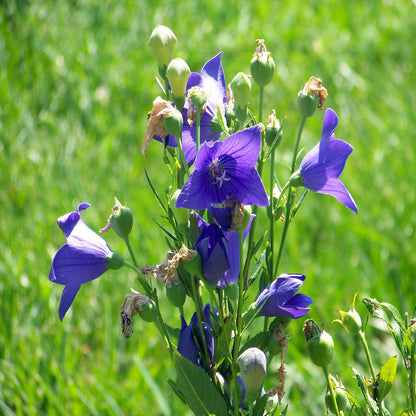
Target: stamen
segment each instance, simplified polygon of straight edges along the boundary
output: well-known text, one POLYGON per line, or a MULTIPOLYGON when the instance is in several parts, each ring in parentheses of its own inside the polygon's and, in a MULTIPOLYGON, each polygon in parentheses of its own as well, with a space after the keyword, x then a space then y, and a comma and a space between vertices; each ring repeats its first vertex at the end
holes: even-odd
POLYGON ((210 176, 214 179, 214 183, 219 185, 219 187, 222 187, 224 181, 228 181, 232 178, 226 177, 226 172, 223 166, 219 160, 214 160, 209 166, 209 172, 210 176))

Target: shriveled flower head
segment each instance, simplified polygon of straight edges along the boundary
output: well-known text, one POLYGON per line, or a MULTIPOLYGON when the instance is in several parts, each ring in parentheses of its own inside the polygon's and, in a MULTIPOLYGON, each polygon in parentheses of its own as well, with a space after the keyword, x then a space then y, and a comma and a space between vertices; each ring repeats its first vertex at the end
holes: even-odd
POLYGON ((143 155, 147 158, 146 150, 149 146, 154 138, 156 138, 163 142, 165 146, 169 145, 175 147, 177 146, 176 138, 170 135, 163 122, 164 118, 170 117, 177 111, 170 102, 165 100, 158 96, 153 103, 153 107, 149 115, 141 150, 143 155))
POLYGON ((211 144, 204 143, 201 147, 194 164, 195 168, 183 187, 176 203, 176 208, 186 208, 200 210, 208 208, 212 205, 221 204, 227 201, 235 201, 245 205, 252 204, 260 206, 267 206, 269 201, 261 179, 255 168, 260 151, 261 135, 260 127, 257 125, 235 133, 222 141, 211 144))
POLYGON ((188 326, 183 316, 181 320, 182 325, 178 342, 178 351, 181 355, 202 368, 206 370, 206 365, 210 366, 213 364, 215 351, 215 339, 212 333, 217 324, 218 318, 218 310, 214 307, 212 313, 210 304, 206 304, 203 309, 202 324, 206 342, 210 363, 205 363, 204 354, 202 348, 203 342, 196 312, 193 315, 188 326))
MULTIPOLYGON (((217 108, 219 108, 221 114, 225 117, 226 89, 225 78, 221 61, 221 52, 205 64, 202 69, 200 74, 192 72, 188 80, 187 87, 187 91, 191 90, 194 86, 200 88, 200 94, 205 94, 206 100, 200 122, 200 143, 211 141, 217 141, 221 134, 212 130, 212 122, 217 116, 217 108)), ((188 114, 193 114, 193 107, 196 105, 189 99, 182 110, 184 122, 182 135, 183 141, 183 149, 187 162, 190 163, 196 156, 196 125, 193 121, 193 117, 190 117, 191 123, 188 122, 188 114)))
POLYGON ((130 294, 125 296, 120 312, 122 331, 123 335, 127 338, 129 338, 133 332, 133 318, 138 312, 143 310, 143 308, 149 304, 150 298, 145 295, 135 292, 130 294))
POLYGON ((61 298, 59 308, 59 316, 62 321, 72 303, 82 284, 94 280, 106 272, 109 268, 114 269, 121 267, 124 261, 120 255, 111 251, 104 239, 90 229, 82 220, 80 212, 91 206, 87 203, 83 203, 78 206, 77 211, 71 212, 59 218, 57 222, 67 239, 67 243, 58 250, 54 257, 48 279, 55 283, 60 284, 65 286, 61 298))
POLYGON ((296 293, 300 288, 305 280, 305 276, 300 274, 281 274, 278 278, 271 283, 259 296, 256 303, 257 308, 261 309, 259 314, 263 316, 272 317, 283 316, 293 318, 299 318, 307 314, 310 309, 308 306, 313 303, 313 300, 307 295, 296 293))
POLYGON ((334 132, 338 124, 338 118, 336 113, 331 109, 327 109, 324 117, 322 133, 320 142, 309 152, 305 156, 300 165, 300 175, 303 181, 303 185, 310 190, 319 193, 327 194, 332 196, 356 213, 358 213, 358 209, 354 200, 344 185, 339 178, 345 166, 346 161, 353 150, 353 147, 343 140, 335 139, 334 132))

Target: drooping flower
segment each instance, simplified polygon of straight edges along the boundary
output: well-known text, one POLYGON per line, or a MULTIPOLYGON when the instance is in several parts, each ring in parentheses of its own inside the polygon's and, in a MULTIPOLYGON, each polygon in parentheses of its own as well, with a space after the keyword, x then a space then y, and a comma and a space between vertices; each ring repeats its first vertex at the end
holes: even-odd
MULTIPOLYGON (((202 338, 198 320, 197 313, 195 312, 192 317, 188 326, 185 320, 182 316, 181 319, 182 324, 178 344, 178 351, 181 355, 197 365, 205 369, 207 368, 202 364, 207 360, 201 359, 204 355, 202 338)), ((213 334, 213 330, 216 326, 218 318, 218 312, 214 306, 212 314, 210 304, 206 304, 203 309, 202 325, 205 338, 210 362, 209 365, 213 364, 215 349, 215 338, 213 334)))
MULTIPOLYGON (((194 249, 198 251, 202 261, 202 274, 209 284, 215 286, 224 275, 226 271, 230 269, 231 265, 230 265, 228 241, 225 234, 218 225, 214 223, 210 224, 205 221, 197 214, 198 225, 201 231, 198 239, 195 244, 194 249)), ((238 235, 237 237, 237 244, 238 242, 238 235)))
POLYGON ((216 204, 221 204, 227 201, 235 201, 247 205, 252 204, 260 206, 267 206, 269 201, 261 179, 255 167, 259 155, 261 139, 261 128, 257 125, 235 133, 222 141, 211 144, 204 143, 201 147, 194 164, 195 168, 183 187, 176 203, 176 207, 202 210, 216 204))
MULTIPOLYGON (((222 115, 225 116, 226 90, 225 78, 221 61, 221 52, 205 64, 202 69, 200 74, 192 72, 187 84, 187 92, 195 87, 200 88, 205 95, 207 100, 204 109, 200 122, 200 143, 218 140, 221 134, 212 130, 212 122, 217 116, 217 111, 218 107, 222 115)), ((187 163, 190 163, 196 156, 196 123, 188 123, 188 113, 195 105, 189 100, 187 100, 182 112, 184 121, 182 136, 183 142, 183 148, 187 163)))
POLYGON ((307 295, 296 293, 302 285, 306 277, 301 274, 281 274, 278 278, 271 283, 259 296, 256 303, 257 308, 260 309, 259 315, 270 317, 284 316, 296 319, 306 315, 310 309, 308 306, 313 303, 313 300, 307 295))
POLYGON ((50 271, 49 278, 52 282, 65 286, 61 298, 59 308, 59 315, 61 322, 72 303, 82 284, 94 280, 103 274, 109 269, 115 269, 123 266, 123 260, 120 255, 111 251, 104 239, 90 229, 82 220, 80 212, 91 206, 87 203, 81 203, 76 211, 71 212, 59 218, 57 222, 66 237, 67 243, 58 250, 54 257, 50 271))
POLYGON ((324 118, 323 127, 320 141, 311 151, 307 153, 300 165, 299 173, 305 187, 315 192, 320 193, 327 194, 332 196, 356 213, 358 213, 358 209, 353 198, 339 178, 345 166, 346 160, 353 150, 353 147, 343 140, 335 139, 334 132, 338 123, 338 118, 336 113, 331 109, 327 109, 324 118))

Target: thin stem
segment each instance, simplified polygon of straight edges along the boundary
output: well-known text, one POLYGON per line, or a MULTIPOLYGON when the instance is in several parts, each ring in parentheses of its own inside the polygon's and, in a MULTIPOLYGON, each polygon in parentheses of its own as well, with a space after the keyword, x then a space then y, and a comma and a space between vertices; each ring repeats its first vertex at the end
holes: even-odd
POLYGON ((411 408, 414 413, 416 410, 415 401, 416 403, 415 396, 415 384, 416 386, 415 377, 416 366, 415 355, 416 339, 413 339, 412 342, 410 358, 410 363, 409 380, 410 396, 411 408))
POLYGON ((295 170, 296 158, 297 158, 298 150, 302 133, 306 121, 306 117, 302 117, 298 130, 293 156, 291 168, 291 174, 293 174, 295 170))
POLYGON ((124 240, 128 249, 130 255, 135 266, 138 267, 138 264, 133 250, 129 239, 127 236, 124 240))
POLYGON ((327 367, 323 367, 323 372, 324 372, 328 388, 329 388, 330 394, 332 398, 334 407, 336 411, 336 415, 339 416, 340 416, 340 414, 337 403, 336 399, 335 394, 332 383, 330 379, 329 374, 327 367))
POLYGON ((200 146, 200 127, 201 113, 202 107, 196 106, 196 137, 197 153, 199 152, 200 146))
POLYGON ((259 112, 258 121, 261 122, 262 120, 263 101, 264 91, 264 86, 259 86, 259 112))
POLYGON ((269 271, 269 278, 268 285, 273 281, 273 272, 274 250, 274 224, 275 226, 273 203, 274 176, 275 154, 274 148, 271 153, 270 166, 270 181, 269 194, 270 192, 269 210, 270 214, 269 219, 269 234, 270 256, 270 261, 268 269, 269 271))

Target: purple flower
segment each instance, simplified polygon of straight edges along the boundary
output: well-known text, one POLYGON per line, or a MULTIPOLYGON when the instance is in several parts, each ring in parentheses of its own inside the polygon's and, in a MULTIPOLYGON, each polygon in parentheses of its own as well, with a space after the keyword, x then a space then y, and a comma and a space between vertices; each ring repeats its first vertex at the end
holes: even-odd
MULTIPOLYGON (((201 231, 200 235, 193 248, 198 251, 202 261, 202 273, 204 277, 210 285, 217 285, 218 281, 223 277, 226 271, 230 269, 228 241, 224 233, 218 225, 214 223, 210 224, 206 222, 197 214, 198 225, 201 231)), ((238 242, 238 235, 237 237, 237 244, 238 242)))
POLYGON ((338 118, 336 113, 331 109, 327 109, 324 118, 322 133, 320 142, 305 156, 300 165, 300 175, 303 180, 303 185, 310 190, 319 193, 328 194, 332 196, 356 213, 359 213, 353 198, 339 178, 344 168, 347 159, 354 148, 343 140, 335 139, 334 132, 338 123, 338 118))
POLYGON ((263 316, 272 317, 280 316, 294 318, 299 318, 307 314, 310 309, 306 307, 313 303, 313 301, 309 296, 302 294, 296 293, 302 285, 305 278, 305 276, 300 274, 282 274, 267 287, 259 296, 257 300, 256 306, 261 309, 259 314, 263 316))
MULTIPOLYGON (((181 318, 182 324, 178 344, 178 351, 181 355, 202 368, 207 369, 200 363, 206 361, 200 357, 204 357, 203 344, 197 315, 195 311, 188 326, 185 320, 182 316, 181 318)), ((218 312, 214 306, 213 315, 211 315, 211 305, 207 303, 203 309, 203 320, 202 324, 207 346, 210 363, 213 365, 215 349, 215 339, 213 333, 213 327, 211 319, 212 318, 216 327, 218 316, 218 312)))
POLYGON ((113 256, 114 253, 110 250, 105 240, 86 226, 81 217, 80 212, 91 206, 87 203, 83 203, 78 206, 77 211, 71 212, 59 218, 57 222, 68 242, 60 248, 54 257, 50 271, 49 278, 52 282, 65 286, 61 298, 59 308, 59 315, 61 322, 72 303, 82 284, 94 280, 103 274, 110 268, 117 268, 122 266, 122 260, 120 255, 113 256))
MULTIPOLYGON (((207 96, 207 101, 205 106, 205 110, 200 121, 200 144, 209 141, 217 141, 221 133, 212 132, 212 120, 217 117, 217 107, 225 117, 226 89, 225 78, 221 61, 222 52, 207 62, 202 69, 200 74, 192 72, 188 80, 187 87, 187 91, 194 87, 198 87, 202 89, 207 96)), ((185 157, 188 163, 195 159, 196 155, 196 122, 192 126, 187 122, 188 118, 187 114, 190 106, 194 105, 187 100, 182 112, 184 122, 182 136, 185 157)))
POLYGON ((267 206, 269 202, 261 179, 255 167, 260 152, 261 134, 260 127, 256 125, 236 133, 226 138, 221 142, 216 142, 211 145, 206 143, 202 144, 195 161, 195 168, 183 187, 176 203, 176 208, 186 208, 198 210, 203 210, 214 204, 221 204, 227 201, 236 201, 245 205, 252 204, 260 206, 267 206))

